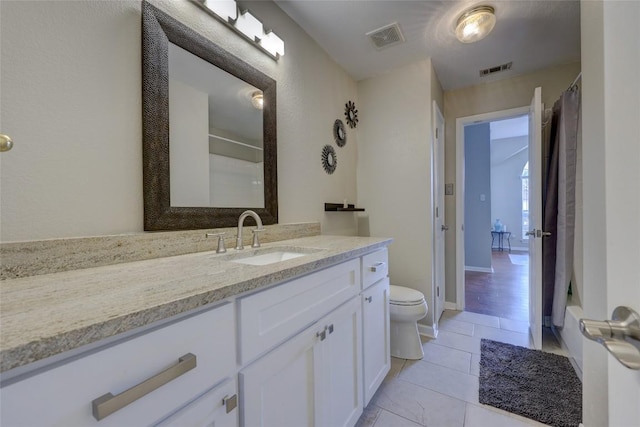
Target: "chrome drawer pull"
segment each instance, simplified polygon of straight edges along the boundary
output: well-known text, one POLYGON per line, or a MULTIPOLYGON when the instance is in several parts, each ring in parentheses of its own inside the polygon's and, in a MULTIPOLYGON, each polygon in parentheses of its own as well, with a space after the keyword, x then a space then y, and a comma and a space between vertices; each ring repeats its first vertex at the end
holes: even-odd
POLYGON ((142 382, 115 396, 110 392, 92 401, 92 406, 93 416, 99 421, 149 393, 157 389, 196 367, 196 355, 189 353, 178 359, 178 363, 142 382))
POLYGON ((377 272, 379 268, 382 272, 382 270, 386 265, 386 263, 384 262, 379 262, 375 264, 374 263, 371 267, 370 265, 370 271, 375 272, 377 272))

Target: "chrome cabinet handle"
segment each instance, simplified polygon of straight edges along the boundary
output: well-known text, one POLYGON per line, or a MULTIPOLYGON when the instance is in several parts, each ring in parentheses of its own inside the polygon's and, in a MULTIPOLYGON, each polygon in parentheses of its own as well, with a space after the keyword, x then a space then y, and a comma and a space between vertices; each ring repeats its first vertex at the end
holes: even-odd
POLYGON ((178 359, 178 363, 146 380, 115 396, 111 393, 105 394, 92 401, 92 406, 93 416, 99 421, 162 386, 196 367, 196 355, 189 353, 178 359))
POLYGON ((370 297, 365 297, 365 300, 370 303, 372 302, 372 296, 368 296, 370 297))
POLYGON ((326 327, 323 331, 319 332, 316 333, 316 337, 320 338, 320 341, 324 341, 326 338, 326 327))
POLYGON ((223 398, 222 401, 223 405, 225 405, 227 415, 229 413, 237 407, 237 394, 232 395, 234 396, 229 397, 228 395, 223 398))
POLYGON ((449 226, 445 225, 441 225, 441 231, 447 231, 449 230, 449 226))
POLYGON ((629 307, 620 306, 615 308, 612 314, 612 320, 599 321, 586 319, 580 319, 579 323, 580 331, 586 338, 600 343, 621 363, 628 368, 636 370, 640 370, 640 315, 629 307))
POLYGON ((379 268, 380 269, 382 270, 382 268, 387 264, 384 262, 380 262, 376 263, 371 266, 370 267, 370 271, 375 272, 377 272, 379 268))

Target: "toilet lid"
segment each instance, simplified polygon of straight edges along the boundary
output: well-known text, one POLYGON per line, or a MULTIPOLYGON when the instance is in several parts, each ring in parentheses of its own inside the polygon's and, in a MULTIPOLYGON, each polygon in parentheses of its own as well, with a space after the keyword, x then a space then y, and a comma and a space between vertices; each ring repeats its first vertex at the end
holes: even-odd
POLYGON ((424 302, 424 295, 420 292, 416 290, 410 288, 394 285, 390 285, 390 302, 395 304, 408 305, 420 304, 424 302))

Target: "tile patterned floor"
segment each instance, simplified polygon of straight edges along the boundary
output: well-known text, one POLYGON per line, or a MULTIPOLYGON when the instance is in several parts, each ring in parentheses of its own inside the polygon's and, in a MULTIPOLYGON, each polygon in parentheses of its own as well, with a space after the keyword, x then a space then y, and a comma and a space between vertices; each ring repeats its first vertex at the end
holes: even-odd
MULTIPOLYGON (((484 338, 529 347, 528 323, 524 322, 471 312, 445 311, 440 322, 440 331, 437 339, 422 337, 425 356, 423 360, 415 361, 393 358, 390 372, 357 423, 356 427, 403 427, 408 426, 447 427, 519 427, 544 426, 544 424, 479 403, 478 392, 480 353, 480 339, 484 338)), ((545 331, 542 350, 566 355, 550 331, 545 331)))

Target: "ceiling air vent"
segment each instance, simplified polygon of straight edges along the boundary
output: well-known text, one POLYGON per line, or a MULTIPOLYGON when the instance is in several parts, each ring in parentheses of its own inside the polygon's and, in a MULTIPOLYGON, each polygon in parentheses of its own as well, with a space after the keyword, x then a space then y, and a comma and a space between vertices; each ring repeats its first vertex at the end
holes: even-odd
POLYGON ((509 62, 504 64, 492 67, 485 69, 479 71, 480 77, 488 76, 488 75, 507 70, 510 70, 512 67, 512 62, 509 62))
POLYGON ((405 40, 397 23, 395 22, 367 33, 366 34, 371 40, 376 48, 379 49, 385 48, 393 45, 401 43, 405 40))

